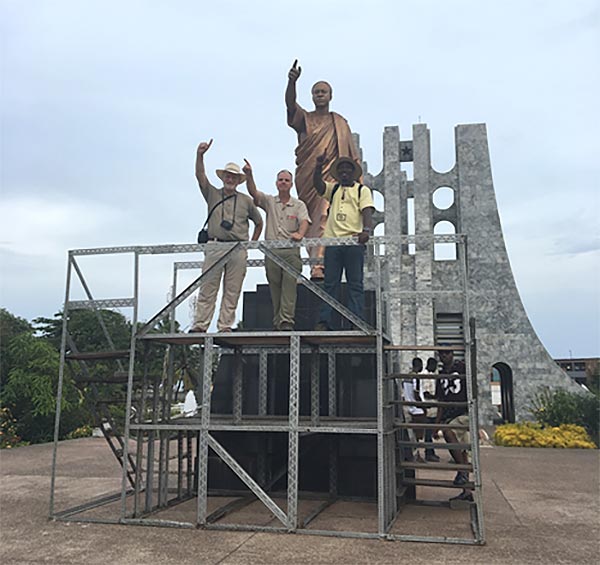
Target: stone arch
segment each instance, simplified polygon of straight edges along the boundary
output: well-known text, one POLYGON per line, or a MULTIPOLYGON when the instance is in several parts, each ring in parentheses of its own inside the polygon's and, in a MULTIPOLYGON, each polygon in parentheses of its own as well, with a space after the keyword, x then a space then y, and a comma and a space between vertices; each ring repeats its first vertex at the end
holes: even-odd
POLYGON ((501 362, 497 362, 492 367, 490 377, 492 389, 492 402, 500 407, 499 413, 503 423, 515 423, 515 418, 514 396, 513 385, 513 373, 511 368, 507 363, 501 362), (497 399, 500 404, 494 403, 494 387, 499 388, 497 399))
MULTIPOLYGON (((457 245, 453 242, 449 242, 447 243, 434 243, 434 261, 452 261, 457 259, 457 245)), ((451 222, 447 220, 441 220, 434 225, 433 231, 434 235, 443 235, 456 234, 456 226, 451 222)))

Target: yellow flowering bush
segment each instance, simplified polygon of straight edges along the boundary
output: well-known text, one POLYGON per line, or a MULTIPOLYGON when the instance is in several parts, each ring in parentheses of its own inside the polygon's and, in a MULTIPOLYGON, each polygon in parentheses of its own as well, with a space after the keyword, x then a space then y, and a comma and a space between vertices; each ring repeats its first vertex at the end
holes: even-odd
POLYGON ((497 427, 494 436, 495 443, 500 446, 521 447, 577 448, 582 449, 594 449, 596 446, 584 428, 573 424, 562 424, 558 426, 545 426, 531 422, 525 422, 516 424, 505 424, 497 427))
POLYGON ((8 449, 22 445, 27 445, 29 442, 23 442, 21 438, 17 433, 15 425, 15 420, 10 411, 7 407, 0 407, 0 449, 8 449))
POLYGON ((91 426, 87 424, 77 428, 66 435, 66 439, 74 439, 79 438, 88 437, 92 435, 93 430, 91 426))

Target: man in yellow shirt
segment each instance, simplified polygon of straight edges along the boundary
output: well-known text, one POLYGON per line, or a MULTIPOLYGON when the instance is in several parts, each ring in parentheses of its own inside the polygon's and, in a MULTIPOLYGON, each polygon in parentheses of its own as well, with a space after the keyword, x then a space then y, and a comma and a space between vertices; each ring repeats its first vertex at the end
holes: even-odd
MULTIPOLYGON (((323 180, 322 169, 326 159, 326 155, 321 155, 317 159, 313 177, 314 186, 318 194, 330 202, 329 213, 323 237, 332 238, 357 237, 357 245, 345 246, 326 246, 324 261, 325 270, 324 290, 339 301, 342 274, 344 270, 348 289, 348 308, 358 317, 363 318, 364 302, 363 276, 364 258, 364 245, 369 239, 372 228, 372 214, 374 207, 371 190, 357 182, 363 173, 359 164, 349 157, 339 157, 331 166, 331 174, 337 182, 327 182, 323 180)), ((331 329, 332 307, 324 303, 320 311, 319 322, 315 329, 319 331, 331 329)))

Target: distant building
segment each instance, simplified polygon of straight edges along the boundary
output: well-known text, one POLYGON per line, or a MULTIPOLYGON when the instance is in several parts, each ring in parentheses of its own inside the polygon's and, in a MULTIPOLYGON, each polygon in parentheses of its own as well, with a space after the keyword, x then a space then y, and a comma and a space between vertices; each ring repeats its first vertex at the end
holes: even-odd
POLYGON ((581 358, 555 359, 555 361, 573 380, 579 384, 583 384, 590 385, 594 375, 598 375, 600 363, 600 358, 596 357, 591 358, 581 358))

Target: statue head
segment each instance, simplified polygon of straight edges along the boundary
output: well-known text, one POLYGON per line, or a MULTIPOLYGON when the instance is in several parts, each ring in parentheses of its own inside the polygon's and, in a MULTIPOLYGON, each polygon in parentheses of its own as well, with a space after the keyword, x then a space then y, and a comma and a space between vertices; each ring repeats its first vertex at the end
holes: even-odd
POLYGON ((311 90, 312 97, 316 108, 324 107, 328 106, 332 98, 332 88, 330 84, 325 81, 319 81, 314 84, 311 90))

